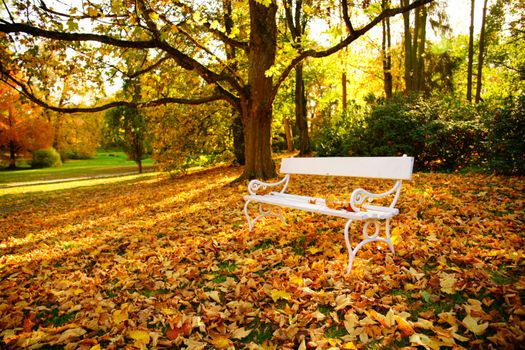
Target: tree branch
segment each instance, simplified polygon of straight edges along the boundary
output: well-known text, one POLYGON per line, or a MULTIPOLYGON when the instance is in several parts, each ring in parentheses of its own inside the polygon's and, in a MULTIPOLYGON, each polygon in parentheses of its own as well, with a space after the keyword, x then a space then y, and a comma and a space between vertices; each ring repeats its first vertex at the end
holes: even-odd
POLYGON ((342 0, 341 3, 342 7, 343 19, 348 30, 351 35, 353 35, 354 31, 354 29, 351 23, 348 12, 348 4, 347 0, 342 0))
POLYGON ((158 44, 155 40, 139 41, 134 41, 117 39, 109 36, 89 33, 73 33, 59 32, 47 30, 21 23, 8 23, 0 19, 0 32, 9 33, 25 33, 34 36, 42 37, 50 39, 65 41, 93 41, 123 48, 138 48, 142 49, 151 48, 157 48, 158 44))
POLYGON ((146 102, 116 101, 93 107, 65 107, 53 106, 39 98, 31 91, 27 85, 5 72, 1 66, 0 68, 2 75, 0 79, 14 89, 34 103, 47 109, 63 113, 94 112, 102 111, 121 106, 132 107, 151 107, 173 103, 191 105, 198 105, 220 100, 224 100, 230 102, 224 95, 219 94, 198 98, 188 99, 184 98, 168 97, 161 98, 146 102))
POLYGON ((227 81, 239 94, 243 93, 243 89, 237 80, 232 75, 217 74, 206 67, 193 58, 188 56, 166 42, 156 38, 144 41, 139 41, 123 40, 104 35, 85 33, 70 33, 53 31, 47 30, 21 23, 8 23, 0 19, 0 32, 9 33, 23 33, 55 40, 68 41, 93 41, 121 48, 136 48, 140 49, 155 48, 162 50, 170 55, 183 68, 189 70, 194 70, 208 83, 213 84, 222 81, 227 81))

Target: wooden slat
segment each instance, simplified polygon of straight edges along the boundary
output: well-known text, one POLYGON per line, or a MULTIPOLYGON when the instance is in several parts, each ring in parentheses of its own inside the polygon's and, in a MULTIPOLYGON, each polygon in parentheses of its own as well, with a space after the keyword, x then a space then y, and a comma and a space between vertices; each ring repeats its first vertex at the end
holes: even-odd
POLYGON ((283 174, 301 174, 314 175, 337 176, 345 176, 371 178, 410 180, 412 176, 414 157, 401 157, 326 157, 304 158, 286 158, 282 159, 280 172, 283 174))

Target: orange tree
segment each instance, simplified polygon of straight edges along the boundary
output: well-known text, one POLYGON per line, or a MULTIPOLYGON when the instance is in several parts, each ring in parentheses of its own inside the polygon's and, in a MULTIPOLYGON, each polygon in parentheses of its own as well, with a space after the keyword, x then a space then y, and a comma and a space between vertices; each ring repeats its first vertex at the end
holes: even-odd
POLYGON ((51 146, 53 139, 53 133, 49 123, 40 118, 40 113, 34 104, 30 103, 24 103, 17 92, 11 89, 6 84, 0 83, 0 151, 9 161, 9 168, 16 168, 16 161, 19 156, 26 155, 32 151, 45 148, 51 146))
MULTIPOLYGON (((281 42, 278 33, 285 30, 286 23, 277 16, 284 7, 278 0, 235 0, 187 1, 143 0, 91 1, 69 6, 57 1, 6 1, 0 21, 0 32, 5 33, 2 45, 15 53, 1 56, 24 68, 25 81, 11 76, 8 62, 2 62, 2 78, 40 105, 64 112, 97 111, 119 106, 142 107, 172 103, 201 104, 219 100, 225 100, 241 115, 244 133, 245 168, 242 178, 271 178, 277 174, 271 156, 272 105, 278 90, 295 66, 309 58, 326 57, 346 47, 386 18, 415 9, 433 0, 414 0, 402 7, 393 7, 380 10, 380 1, 367 0, 352 2, 352 6, 374 14, 372 20, 357 24, 347 0, 326 0, 325 12, 315 14, 321 18, 342 12, 346 30, 331 47, 318 48, 318 44, 307 44, 302 42, 281 42), (51 106, 38 91, 60 89, 59 85, 33 87, 43 75, 41 67, 47 65, 41 56, 50 50, 63 52, 63 60, 55 63, 55 71, 69 76, 74 73, 97 82, 99 87, 108 79, 167 74, 167 79, 160 79, 155 91, 145 92, 140 100, 118 100, 86 108, 71 106, 51 106), (202 81, 200 95, 180 96, 176 87, 170 87, 170 66, 183 67, 189 76, 198 76, 202 81)), ((306 6, 306 2, 296 2, 297 7, 306 6)))

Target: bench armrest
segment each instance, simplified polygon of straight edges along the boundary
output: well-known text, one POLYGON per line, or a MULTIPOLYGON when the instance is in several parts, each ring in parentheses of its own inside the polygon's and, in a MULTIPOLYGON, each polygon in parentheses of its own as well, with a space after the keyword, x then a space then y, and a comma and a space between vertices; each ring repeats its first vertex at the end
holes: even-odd
POLYGON ((359 212, 365 201, 371 203, 374 199, 378 198, 382 198, 391 195, 395 193, 394 197, 392 201, 388 207, 393 209, 399 197, 401 188, 402 180, 398 180, 391 189, 383 193, 374 193, 361 188, 356 189, 352 192, 350 200, 350 205, 355 212, 359 212))
POLYGON ((248 185, 248 190, 251 195, 256 195, 257 193, 256 192, 260 190, 264 190, 268 188, 268 187, 272 187, 283 186, 281 190, 278 192, 283 193, 288 185, 289 180, 291 175, 287 174, 286 174, 284 178, 277 182, 273 183, 269 183, 258 180, 255 179, 250 181, 248 185))

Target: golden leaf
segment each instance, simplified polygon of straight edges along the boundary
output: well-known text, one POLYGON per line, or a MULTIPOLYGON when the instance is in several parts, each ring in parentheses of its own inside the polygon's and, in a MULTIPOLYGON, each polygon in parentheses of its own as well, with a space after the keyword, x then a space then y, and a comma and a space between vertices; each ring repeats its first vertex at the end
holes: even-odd
POLYGON ((68 329, 61 334, 57 341, 57 343, 71 342, 69 341, 73 339, 77 338, 85 334, 87 331, 82 328, 74 328, 72 329, 68 329))
POLYGON ((232 334, 232 338, 237 339, 241 339, 246 337, 253 331, 251 330, 247 330, 243 327, 242 327, 234 330, 232 334))
POLYGON ((291 296, 288 292, 281 290, 272 289, 270 293, 271 293, 271 297, 274 302, 277 302, 277 300, 282 299, 286 300, 290 300, 291 296))
POLYGON ((128 316, 127 305, 125 304, 123 304, 120 310, 115 310, 113 313, 113 319, 114 323, 118 325, 119 324, 127 320, 128 320, 128 316))
POLYGON ((221 303, 220 296, 218 291, 212 291, 210 292, 205 292, 205 295, 210 298, 217 302, 217 303, 221 303))
POLYGON ((398 325, 398 329, 401 331, 401 335, 404 336, 410 336, 414 334, 415 332, 410 323, 406 320, 400 316, 397 316, 396 314, 395 319, 398 325))
POLYGON ((456 274, 449 274, 444 272, 440 274, 440 283, 441 291, 442 291, 448 294, 453 294, 456 292, 455 285, 457 281, 455 275, 456 274))
POLYGON ((487 322, 480 324, 478 324, 479 318, 475 318, 469 315, 468 315, 463 319, 462 323, 468 330, 477 335, 481 335, 485 332, 488 327, 489 323, 487 322))
POLYGON ((133 339, 134 340, 136 345, 147 345, 150 341, 150 336, 149 332, 141 330, 132 330, 128 332, 129 337, 133 339))
POLYGON ((227 338, 223 336, 214 336, 210 341, 210 343, 216 347, 218 349, 225 349, 231 346, 232 344, 232 342, 227 338))

